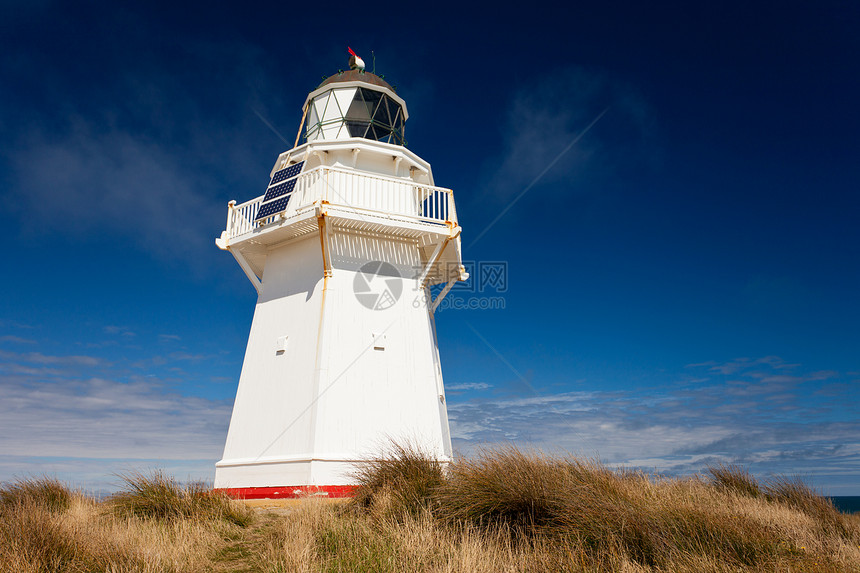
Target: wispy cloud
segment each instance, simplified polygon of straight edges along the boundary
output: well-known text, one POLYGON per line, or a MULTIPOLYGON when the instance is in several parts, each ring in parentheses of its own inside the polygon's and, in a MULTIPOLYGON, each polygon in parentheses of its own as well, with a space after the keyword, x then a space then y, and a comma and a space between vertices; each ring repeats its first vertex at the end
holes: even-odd
POLYGON ((482 383, 464 383, 451 385, 446 387, 447 391, 455 391, 481 390, 485 390, 491 388, 491 385, 486 383, 480 382, 482 383))
POLYGON ((120 326, 108 325, 103 328, 104 332, 108 334, 116 335, 120 335, 126 337, 135 337, 137 333, 135 333, 126 327, 120 326))
POLYGON ((36 344, 35 340, 24 338, 18 336, 12 335, 5 335, 0 337, 0 342, 6 342, 18 344, 36 344))
POLYGON ((34 325, 26 324, 6 319, 0 318, 0 327, 7 328, 15 329, 26 330, 30 331, 36 328, 34 325))
MULTIPOLYGON (((43 239, 65 236, 89 241, 121 236, 145 252, 200 269, 217 254, 211 243, 222 227, 228 199, 247 199, 263 191, 269 167, 284 146, 279 140, 269 141, 269 132, 250 109, 261 107, 259 90, 264 90, 266 103, 277 109, 281 101, 275 90, 270 90, 262 70, 264 55, 253 45, 226 41, 215 44, 188 39, 175 48, 197 63, 190 70, 185 63, 181 74, 149 61, 146 53, 117 73, 98 77, 96 84, 73 82, 76 91, 64 91, 61 106, 28 110, 29 99, 22 98, 18 116, 0 110, 0 124, 5 125, 8 144, 0 154, 8 174, 8 183, 0 194, 27 237, 43 239), (213 77, 231 89, 213 90, 213 77)), ((28 54, 30 67, 39 68, 39 54, 28 54)), ((55 83, 71 71, 52 69, 55 83)), ((57 86, 41 86, 37 88, 50 94, 57 86)), ((39 83, 41 75, 27 76, 28 81, 39 83)), ((133 34, 145 34, 146 21, 133 34)))
POLYGON ((150 379, 125 382, 96 378, 81 380, 55 379, 49 382, 34 382, 18 378, 4 383, 0 388, 0 451, 7 455, 48 457, 197 459, 206 456, 214 461, 220 455, 230 410, 230 403, 174 393, 156 380, 150 379))
POLYGON ((709 463, 725 461, 747 464, 757 473, 809 474, 816 476, 816 484, 835 489, 846 485, 840 476, 845 465, 860 469, 860 423, 837 394, 815 395, 821 380, 840 380, 837 372, 804 371, 800 365, 787 366, 780 360, 771 358, 745 359, 722 363, 712 362, 686 367, 691 376, 680 381, 668 380, 664 386, 647 390, 572 392, 532 397, 476 398, 460 401, 454 396, 448 404, 455 446, 465 453, 482 444, 514 440, 547 449, 601 457, 606 462, 655 468, 663 472, 686 473, 700 471, 709 463))
MULTIPOLYGON (((93 475, 91 470, 76 475, 71 468, 81 468, 88 459, 90 467, 110 467, 108 474, 132 467, 159 466, 191 471, 196 480, 210 478, 222 450, 231 408, 231 399, 208 398, 183 392, 189 377, 181 373, 176 380, 176 365, 207 358, 187 352, 172 352, 162 357, 153 357, 145 367, 138 368, 124 360, 110 360, 102 356, 77 354, 68 355, 13 351, 0 349, 0 481, 41 468, 52 473, 60 472, 74 482, 87 481, 87 487, 103 486, 109 480, 93 475), (157 359, 163 364, 159 367, 153 366, 157 359)), ((121 336, 125 329, 106 328, 121 336)))
POLYGON ((190 260, 210 244, 212 231, 201 228, 201 223, 214 219, 219 206, 203 193, 209 178, 189 171, 182 165, 182 159, 157 142, 116 130, 100 131, 81 121, 72 132, 58 138, 47 139, 34 134, 18 145, 11 157, 18 180, 19 193, 12 204, 27 220, 38 221, 40 226, 81 234, 106 231, 135 237, 140 246, 163 255, 178 255, 190 260))
POLYGON ((606 116, 587 136, 576 142, 551 170, 543 174, 541 184, 564 183, 556 192, 569 192, 572 185, 586 170, 608 172, 613 163, 623 157, 628 163, 644 156, 651 157, 658 152, 653 144, 654 121, 648 105, 635 88, 608 74, 569 66, 545 77, 534 79, 515 95, 509 107, 502 130, 504 147, 502 160, 495 157, 491 164, 486 193, 504 202, 527 186, 587 126, 608 109, 606 116))
POLYGON ((38 352, 18 353, 0 350, 0 358, 15 364, 15 362, 41 365, 66 365, 89 366, 89 367, 103 365, 105 360, 98 357, 82 355, 47 355, 38 352))
POLYGON ((130 376, 111 378, 109 364, 97 357, 71 356, 47 356, 34 353, 18 354, 4 352, 2 367, 4 382, 0 387, 0 451, 7 455, 85 457, 98 458, 170 458, 175 459, 216 458, 220 453, 230 413, 230 402, 180 394, 174 387, 156 376, 130 376))

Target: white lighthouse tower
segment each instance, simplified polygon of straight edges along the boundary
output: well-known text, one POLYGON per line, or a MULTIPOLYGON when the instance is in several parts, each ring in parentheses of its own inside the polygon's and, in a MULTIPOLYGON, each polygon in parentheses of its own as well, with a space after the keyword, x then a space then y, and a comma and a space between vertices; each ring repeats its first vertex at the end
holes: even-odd
POLYGON ((216 465, 215 487, 244 498, 308 495, 343 495, 349 493, 357 463, 377 456, 389 440, 413 443, 445 462, 451 458, 451 444, 433 312, 455 282, 467 278, 461 263, 460 233, 452 190, 435 186, 430 164, 404 146, 404 125, 408 115, 405 101, 380 77, 363 71, 363 63, 355 54, 350 61, 353 69, 329 77, 307 97, 300 133, 307 142, 279 154, 264 195, 242 204, 229 203, 226 229, 216 241, 219 248, 230 251, 259 293, 223 457, 216 465), (434 301, 429 292, 433 284, 446 284, 434 301))

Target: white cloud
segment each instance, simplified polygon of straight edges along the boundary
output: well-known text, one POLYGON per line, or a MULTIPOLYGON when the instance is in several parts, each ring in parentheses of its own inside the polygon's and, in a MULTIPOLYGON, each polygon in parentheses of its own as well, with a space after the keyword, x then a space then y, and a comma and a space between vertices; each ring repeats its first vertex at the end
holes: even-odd
POLYGON ((485 383, 465 383, 450 385, 446 385, 446 390, 456 392, 460 391, 477 390, 483 390, 491 388, 490 384, 485 383))
MULTIPOLYGON (((511 441, 548 450, 598 457, 608 463, 640 466, 675 473, 700 472, 707 464, 722 461, 744 463, 761 476, 771 473, 815 475, 817 484, 835 492, 860 470, 860 427, 843 392, 815 392, 823 382, 839 385, 842 376, 832 371, 806 371, 794 365, 789 376, 780 361, 732 361, 732 368, 714 362, 688 368, 690 375, 683 384, 670 380, 664 386, 646 390, 571 392, 543 395, 487 394, 490 383, 453 384, 449 390, 479 392, 469 401, 452 395, 447 404, 455 448, 466 455, 482 445, 511 441)), ((0 480, 43 469, 102 488, 110 480, 96 470, 82 472, 83 460, 96 460, 87 467, 119 471, 126 467, 175 467, 179 478, 211 479, 214 463, 221 455, 230 415, 230 401, 182 394, 172 383, 153 374, 156 362, 166 368, 207 357, 181 351, 144 359, 146 378, 131 365, 114 363, 97 356, 63 355, 0 350, 0 480)))
MULTIPOLYGON (((97 356, 66 356, 27 352, 0 351, 0 480, 10 479, 17 475, 47 472, 60 474, 74 483, 82 483, 88 488, 108 487, 110 474, 129 468, 161 467, 178 470, 177 477, 184 479, 211 479, 215 462, 221 455, 231 409, 230 401, 182 394, 173 382, 162 380, 149 369, 144 377, 123 363, 114 363, 97 356)), ((167 355, 166 364, 195 359, 192 355, 167 355)))
MULTIPOLYGON (((7 124, 7 143, 0 155, 9 169, 8 185, 0 192, 9 212, 17 216, 22 230, 31 240, 70 236, 87 240, 121 237, 130 239, 144 252, 192 266, 198 272, 218 253, 212 244, 225 222, 227 200, 246 200, 264 191, 269 167, 284 144, 269 140, 268 131, 250 110, 262 98, 271 106, 280 109, 280 92, 269 88, 262 66, 267 55, 251 44, 224 42, 213 44, 187 39, 175 47, 198 63, 191 69, 174 70, 148 60, 145 55, 130 66, 64 95, 62 105, 47 109, 23 109, 17 114, 0 112, 0 124, 7 124), (212 90, 212 77, 231 88, 212 90)), ((145 35, 144 21, 133 33, 145 35)), ((38 76, 32 81, 49 83, 46 76, 38 76)), ((61 77, 65 71, 60 67, 51 71, 61 77)), ((43 85, 46 92, 55 86, 43 85)))
POLYGON ((31 339, 26 339, 18 336, 12 335, 5 335, 0 338, 0 342, 8 342, 18 344, 36 344, 36 341, 31 339))
POLYGON ((748 464, 756 473, 814 474, 819 484, 834 490, 846 486, 843 475, 846 465, 860 472, 860 426, 841 394, 825 393, 812 398, 822 379, 839 378, 838 372, 804 372, 794 364, 792 377, 785 375, 782 360, 737 360, 726 364, 706 363, 687 368, 711 372, 710 380, 697 377, 691 382, 642 391, 586 392, 495 399, 449 400, 449 416, 456 449, 467 454, 482 445, 510 441, 552 451, 562 451, 580 455, 597 456, 609 463, 632 465, 674 473, 688 473, 702 470, 709 463, 728 461, 748 464))
POLYGON ((135 337, 137 333, 135 333, 126 327, 122 326, 118 326, 108 325, 103 328, 103 331, 108 334, 116 335, 120 335, 126 337, 135 337))
POLYGON ((37 352, 17 353, 0 350, 0 358, 13 361, 20 361, 26 363, 42 365, 52 364, 59 365, 66 365, 87 366, 91 367, 103 365, 106 362, 101 358, 92 356, 76 355, 59 356, 47 355, 37 352))
POLYGON ((231 407, 229 403, 172 393, 156 381, 120 382, 99 378, 84 380, 58 380, 39 382, 13 380, 0 385, 0 451, 7 455, 51 457, 107 458, 216 459, 221 453, 231 407))
POLYGON ((542 179, 544 183, 563 183, 562 189, 566 192, 572 191, 573 181, 587 170, 609 173, 614 162, 621 160, 630 165, 645 156, 653 157, 657 150, 653 140, 653 120, 648 106, 633 87, 608 74, 569 66, 550 75, 527 82, 526 87, 517 93, 509 106, 503 128, 504 154, 502 159, 495 158, 490 165, 487 192, 502 201, 521 191, 604 110, 609 111, 585 137, 576 143, 542 179))
POLYGON ((26 218, 42 226, 82 234, 107 231, 132 236, 143 248, 165 255, 178 255, 190 260, 198 252, 210 246, 213 230, 204 227, 221 207, 202 192, 211 181, 205 176, 197 176, 181 164, 181 159, 157 142, 116 130, 100 131, 80 120, 72 132, 61 137, 48 139, 40 136, 32 136, 17 146, 11 157, 18 179, 19 194, 13 204, 26 218))

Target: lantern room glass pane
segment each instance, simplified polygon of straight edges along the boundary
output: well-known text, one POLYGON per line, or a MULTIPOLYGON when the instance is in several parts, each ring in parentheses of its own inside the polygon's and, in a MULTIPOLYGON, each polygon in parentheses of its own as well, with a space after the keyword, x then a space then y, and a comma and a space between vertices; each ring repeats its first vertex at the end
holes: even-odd
POLYGON ((370 117, 372 117, 383 95, 382 93, 367 89, 361 88, 357 91, 361 92, 361 96, 366 104, 370 117))
POLYGON ((391 121, 387 104, 389 98, 383 95, 379 102, 373 119, 375 124, 391 127, 391 121))
POLYGON ((358 88, 352 102, 350 105, 345 118, 348 120, 368 121, 372 118, 371 114, 372 110, 362 97, 362 93, 364 90, 358 88))
POLYGON ((349 135, 352 137, 368 137, 367 132, 368 128, 370 124, 369 121, 364 122, 362 121, 347 121, 346 124, 349 131, 349 135))

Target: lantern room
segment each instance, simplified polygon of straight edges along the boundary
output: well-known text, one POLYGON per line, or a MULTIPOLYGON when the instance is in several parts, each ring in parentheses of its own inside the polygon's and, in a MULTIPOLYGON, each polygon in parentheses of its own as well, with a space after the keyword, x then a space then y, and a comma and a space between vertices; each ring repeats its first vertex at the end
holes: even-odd
POLYGON ((349 70, 333 75, 322 82, 318 88, 310 93, 305 103, 306 115, 305 137, 307 141, 334 140, 358 137, 404 146, 404 125, 408 116, 405 101, 396 94, 391 86, 381 78, 371 73, 357 70, 349 70))

